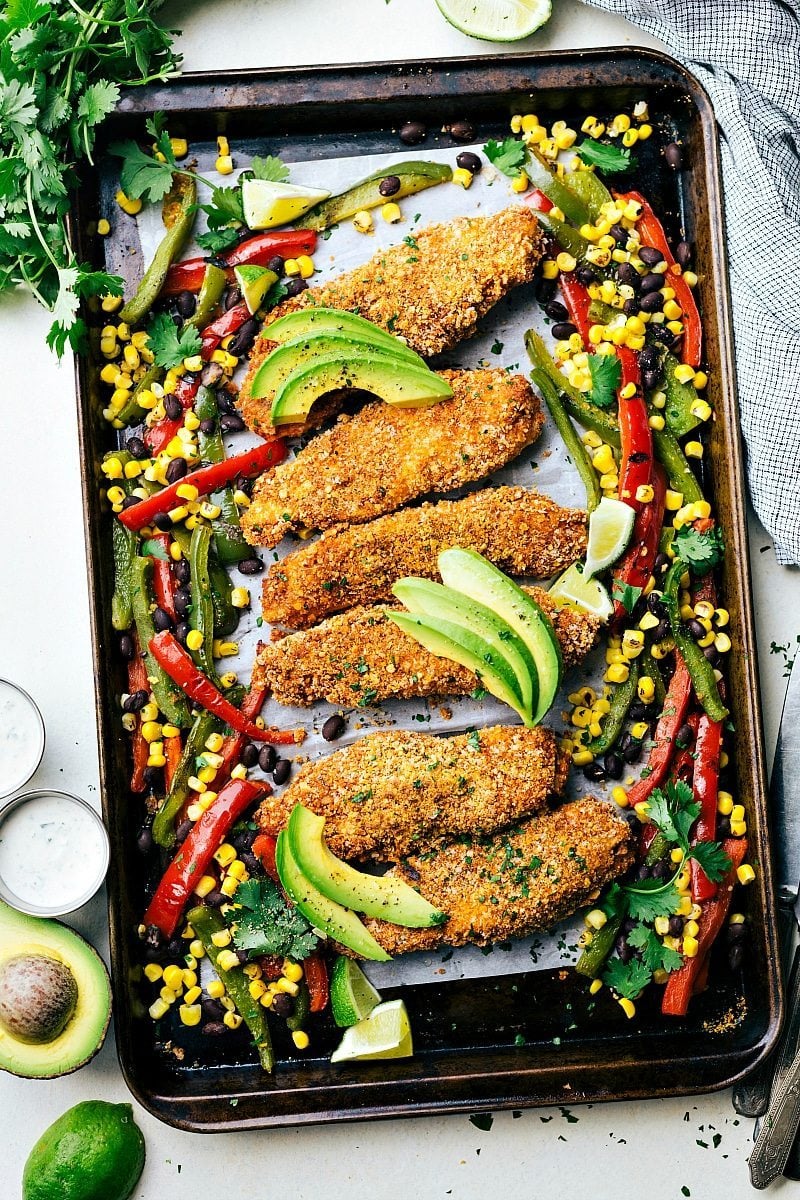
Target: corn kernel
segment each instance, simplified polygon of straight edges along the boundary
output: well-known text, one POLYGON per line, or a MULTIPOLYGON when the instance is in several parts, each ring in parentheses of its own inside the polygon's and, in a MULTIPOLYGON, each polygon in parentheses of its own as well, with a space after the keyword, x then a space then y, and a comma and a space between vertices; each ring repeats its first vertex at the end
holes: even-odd
POLYGON ((402 212, 399 205, 394 202, 388 202, 381 207, 381 217, 388 223, 396 223, 402 221, 402 212))
POLYGON ((267 989, 266 985, 259 979, 253 979, 248 986, 249 994, 253 999, 258 1000, 266 993, 267 989))
POLYGON ((649 417, 648 422, 650 428, 657 431, 662 431, 665 427, 665 418, 659 413, 654 413, 649 417))
POLYGON ((357 231, 365 234, 373 231, 373 222, 371 214, 368 210, 360 210, 353 216, 353 225, 357 231))
POLYGON ((572 762, 577 766, 584 766, 594 761, 594 755, 589 749, 583 749, 572 753, 572 762))
POLYGON ((628 806, 629 802, 627 792, 621 785, 616 785, 612 790, 611 795, 613 800, 618 806, 623 808, 628 806))
POLYGON ((459 185, 466 190, 471 186, 474 177, 472 172, 465 168, 458 167, 453 171, 452 180, 453 184, 459 185))
POLYGON ((315 272, 315 265, 312 258, 308 255, 300 255, 296 260, 299 270, 299 274, 301 278, 306 279, 310 278, 315 272))
POLYGON ((213 856, 216 862, 222 867, 226 867, 237 858, 237 854, 235 849, 230 843, 222 843, 213 856))
POLYGON ((629 128, 622 135, 621 141, 624 147, 627 148, 634 146, 641 136, 640 130, 629 128))
POLYGON ((299 993, 299 985, 283 976, 274 983, 275 990, 296 997, 299 993))
POLYGON ((299 963, 286 959, 283 963, 283 975, 292 982, 296 983, 300 981, 303 977, 304 972, 302 967, 299 963))
POLYGON ((217 966, 224 971, 229 971, 235 968, 239 965, 239 961, 237 953, 229 949, 223 949, 217 957, 217 966))
POLYGON ((120 188, 115 195, 115 199, 120 208, 130 215, 136 215, 142 210, 142 199, 129 198, 120 188))
POLYGON ((218 979, 212 979, 206 986, 206 991, 209 997, 213 999, 221 999, 225 994, 225 987, 222 981, 218 979))
MULTIPOLYGON (((200 1004, 194 1003, 184 1003, 179 1008, 179 1014, 182 1024, 186 1026, 197 1026, 200 1022, 202 1014, 202 1010, 200 1004)), ((196 989, 199 997, 200 990, 196 989)))
POLYGON ((242 1023, 242 1018, 238 1013, 228 1010, 223 1017, 223 1022, 225 1026, 233 1030, 238 1029, 242 1023))
POLYGON ((226 928, 214 932, 211 937, 212 944, 219 948, 223 948, 231 944, 232 938, 230 930, 226 928))
POLYGON ((643 823, 647 822, 649 813, 649 804, 645 801, 634 804, 634 811, 639 820, 643 823))
POLYGON ((668 916, 655 917, 654 926, 656 933, 663 937, 669 935, 670 921, 668 916))
POLYGON ((693 919, 689 919, 684 926, 684 936, 697 937, 700 930, 699 924, 693 919))
POLYGON ((527 172, 521 170, 513 179, 511 183, 511 189, 514 193, 519 194, 525 193, 530 186, 530 181, 527 172))
POLYGON ((227 875, 220 885, 220 891, 225 895, 229 897, 234 896, 240 881, 231 875, 227 875))
POLYGON ((150 1016, 153 1020, 158 1021, 167 1014, 170 1005, 161 998, 157 998, 153 1003, 148 1010, 150 1016))
POLYGON ((552 280, 557 278, 559 273, 557 263, 551 259, 545 259, 542 263, 542 275, 544 279, 552 280))
POLYGON ((163 977, 163 969, 158 963, 148 963, 144 969, 144 974, 149 982, 156 982, 163 977))
POLYGON ((592 981, 589 987, 589 993, 593 995, 597 994, 602 989, 603 985, 602 979, 596 978, 592 980, 592 981))
POLYGON ((230 773, 232 779, 247 779, 247 768, 242 764, 238 764, 230 773))
POLYGON ((245 863, 238 859, 231 863, 228 869, 228 875, 240 881, 240 882, 248 878, 248 873, 245 863))
POLYGON ((568 273, 574 271, 577 265, 576 259, 569 253, 562 251, 556 256, 556 263, 560 271, 568 273))
POLYGON ((701 442, 694 440, 685 443, 684 451, 687 457, 699 459, 703 457, 704 450, 701 442))
POLYGON ((631 381, 620 390, 619 395, 621 399, 632 399, 636 394, 636 384, 631 381))
POLYGON ((215 168, 217 172, 222 175, 230 175, 234 169, 232 156, 228 154, 224 155, 219 155, 215 162, 215 168))
POLYGON ((182 969, 176 965, 172 964, 167 966, 163 972, 163 981, 166 987, 175 992, 183 987, 182 969))
POLYGON ((636 1011, 635 1004, 629 999, 625 997, 620 997, 618 1002, 628 1019, 632 1019, 634 1016, 636 1011))
POLYGON ((204 637, 202 632, 197 629, 191 629, 186 638, 186 644, 187 648, 193 651, 199 650, 204 645, 204 637))
POLYGON ((685 935, 682 944, 682 951, 685 957, 690 958, 696 957, 699 950, 699 941, 694 937, 685 935))
POLYGON ((625 683, 629 677, 630 669, 626 664, 620 663, 616 663, 609 666, 604 676, 604 680, 611 683, 625 683))
POLYGON ((310 1043, 310 1039, 307 1033, 302 1030, 296 1030, 292 1032, 292 1040, 295 1046, 299 1050, 307 1049, 310 1043))
POLYGON ((601 909, 597 908, 589 911, 584 917, 586 924, 595 930, 599 930, 606 924, 608 919, 607 914, 601 909))

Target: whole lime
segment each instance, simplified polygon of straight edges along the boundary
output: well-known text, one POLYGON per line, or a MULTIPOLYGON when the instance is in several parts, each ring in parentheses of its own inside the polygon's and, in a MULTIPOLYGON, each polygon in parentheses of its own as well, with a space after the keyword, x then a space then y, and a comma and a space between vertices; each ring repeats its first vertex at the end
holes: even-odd
POLYGON ((96 1100, 79 1103, 68 1110, 49 1127, 32 1149, 25 1166, 23 1177, 23 1200, 128 1200, 141 1175, 145 1159, 144 1138, 134 1120, 131 1104, 114 1104, 96 1100))

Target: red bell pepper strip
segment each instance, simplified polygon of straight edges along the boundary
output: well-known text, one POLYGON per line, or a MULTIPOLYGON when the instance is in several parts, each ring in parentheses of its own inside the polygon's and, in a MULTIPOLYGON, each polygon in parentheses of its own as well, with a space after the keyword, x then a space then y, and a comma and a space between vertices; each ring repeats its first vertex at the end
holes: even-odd
POLYGON ((545 213, 549 212, 554 206, 553 202, 540 189, 536 188, 525 196, 530 199, 531 205, 534 209, 545 213))
POLYGON ((637 781, 628 791, 627 796, 631 807, 647 800, 655 788, 660 786, 666 777, 675 750, 675 736, 685 719, 692 690, 691 677, 681 656, 676 652, 676 666, 665 698, 663 710, 656 729, 654 744, 647 765, 648 773, 637 781))
MULTIPOLYGON (((149 427, 146 427, 143 439, 153 455, 157 454, 166 447, 181 427, 183 423, 183 416, 172 420, 166 416, 149 427)), ((191 406, 200 387, 200 375, 193 375, 178 380, 173 396, 181 405, 185 413, 191 406)))
POLYGON ((252 844, 252 852, 261 863, 268 876, 275 882, 279 882, 279 878, 276 863, 276 851, 277 839, 270 835, 261 833, 255 838, 252 844))
MULTIPOLYGON (((652 485, 654 493, 652 501, 641 506, 635 518, 631 546, 613 571, 614 578, 633 587, 644 589, 653 573, 656 558, 658 554, 661 531, 664 517, 667 482, 666 476, 659 463, 653 463, 652 485)), ((620 600, 615 600, 613 621, 616 626, 630 616, 620 600)))
POLYGON ((144 915, 144 925, 156 925, 165 937, 171 938, 177 928, 184 910, 192 895, 194 886, 204 873, 218 847, 235 822, 269 789, 267 785, 258 785, 246 780, 231 780, 219 793, 213 804, 195 823, 164 874, 144 915))
POLYGON ((639 512, 643 502, 636 498, 639 487, 651 484, 653 469, 653 455, 652 432, 649 425, 647 410, 642 392, 637 353, 621 345, 615 349, 621 365, 621 377, 618 392, 618 415, 620 430, 621 456, 619 479, 618 498, 639 512), (632 383, 637 391, 630 398, 624 399, 621 393, 632 383))
POLYGON ((559 274, 559 286, 571 320, 579 332, 587 349, 594 350, 589 338, 589 331, 591 323, 589 317, 589 309, 591 301, 587 288, 578 281, 574 272, 563 273, 559 274))
MULTIPOLYGON (((276 255, 286 258, 295 258, 303 254, 312 254, 316 246, 317 236, 313 230, 291 230, 282 232, 262 232, 244 241, 233 249, 218 256, 230 267, 248 264, 265 266, 276 255)), ((194 258, 171 265, 160 292, 161 296, 175 295, 183 291, 198 292, 202 285, 208 260, 204 258, 194 258)))
MULTIPOLYGON (((255 741, 271 742, 276 731, 260 728, 225 698, 222 694, 197 667, 191 657, 168 629, 156 634, 149 642, 150 651, 163 669, 191 700, 218 717, 236 731, 255 741)), ((285 740, 285 731, 277 731, 285 740)))
MULTIPOLYGON (((152 578, 154 594, 157 605, 169 615, 172 620, 176 620, 176 613, 174 601, 175 584, 172 576, 171 559, 153 556, 152 578)), ((168 556, 171 538, 166 534, 155 535, 152 539, 168 556)))
POLYGON ((329 986, 327 965, 321 953, 315 952, 304 959, 302 963, 305 981, 309 991, 309 1012, 314 1013, 323 1012, 327 1006, 329 998, 329 986))
MULTIPOLYGON (((722 731, 721 722, 713 721, 704 712, 699 719, 695 747, 693 782, 694 799, 702 805, 693 832, 693 843, 715 840, 722 731)), ((717 892, 717 885, 709 880, 696 861, 690 860, 692 898, 696 903, 711 899, 717 892)))
MULTIPOLYGON (((681 780, 689 786, 692 780, 694 759, 694 744, 686 746, 678 748, 669 773, 671 780, 676 781, 681 780)), ((641 855, 645 855, 656 835, 658 829, 652 824, 644 824, 640 839, 641 855)), ((697 730, 698 714, 690 714, 686 719, 685 723, 689 725, 695 735, 697 730)))
POLYGON ((201 357, 205 360, 209 359, 224 338, 236 332, 252 316, 245 301, 235 305, 202 330, 201 335, 201 357))
POLYGON ((165 775, 164 774, 166 788, 168 792, 175 774, 181 761, 183 752, 182 741, 180 735, 164 738, 164 752, 166 760, 166 764, 164 769, 165 775))
POLYGON ((637 228, 642 244, 660 250, 669 267, 664 277, 664 284, 674 289, 676 301, 683 311, 683 332, 682 361, 696 368, 700 366, 702 354, 702 326, 694 294, 678 268, 675 273, 676 262, 662 225, 649 203, 637 191, 621 195, 615 193, 615 198, 623 202, 633 201, 641 206, 641 215, 637 223, 637 228))
POLYGON ((172 484, 135 505, 122 510, 117 516, 128 529, 138 531, 159 515, 183 503, 177 489, 188 484, 196 488, 200 496, 207 495, 223 488, 238 476, 251 476, 259 474, 282 461, 286 455, 286 444, 281 438, 272 438, 234 457, 198 469, 189 473, 176 483, 172 484))
POLYGON ((717 895, 706 901, 698 922, 700 929, 698 936, 699 948, 696 957, 685 960, 683 966, 670 974, 662 1000, 662 1014, 672 1016, 685 1016, 698 978, 701 974, 712 945, 721 929, 727 915, 734 889, 737 883, 737 869, 744 861, 748 844, 746 838, 736 839, 726 839, 722 846, 732 863, 725 877, 720 883, 717 895))

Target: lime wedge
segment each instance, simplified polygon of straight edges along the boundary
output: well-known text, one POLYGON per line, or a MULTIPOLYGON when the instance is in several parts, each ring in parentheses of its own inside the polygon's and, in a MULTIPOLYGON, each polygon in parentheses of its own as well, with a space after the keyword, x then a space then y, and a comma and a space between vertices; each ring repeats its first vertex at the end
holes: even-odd
POLYGON ((377 1005, 368 1016, 346 1030, 339 1046, 331 1056, 331 1062, 409 1057, 413 1054, 412 1034, 406 1008, 403 1000, 394 1000, 377 1005))
POLYGON ((550 18, 552 9, 551 0, 436 0, 437 5, 447 21, 457 29, 471 37, 494 42, 510 42, 523 39, 537 30, 550 18))
POLYGON ((242 265, 234 268, 234 275, 243 297, 251 314, 257 313, 267 293, 278 278, 277 274, 265 267, 254 265, 242 265))
POLYGON ((245 223, 253 230, 270 228, 290 223, 307 212, 318 203, 331 195, 328 191, 266 180, 249 178, 242 181, 242 200, 245 223))
POLYGON ((344 956, 339 956, 335 962, 331 977, 330 996, 333 1015, 336 1025, 342 1028, 350 1027, 367 1018, 380 1002, 380 996, 355 961, 344 956))
POLYGON ((613 613, 613 604, 607 590, 598 580, 586 578, 582 571, 581 564, 575 563, 566 570, 549 589, 549 594, 553 599, 594 615, 604 622, 608 621, 613 613))
POLYGON ((610 566, 620 557, 629 543, 635 518, 635 510, 625 502, 604 496, 589 518, 589 530, 587 552, 583 575, 588 579, 610 566))

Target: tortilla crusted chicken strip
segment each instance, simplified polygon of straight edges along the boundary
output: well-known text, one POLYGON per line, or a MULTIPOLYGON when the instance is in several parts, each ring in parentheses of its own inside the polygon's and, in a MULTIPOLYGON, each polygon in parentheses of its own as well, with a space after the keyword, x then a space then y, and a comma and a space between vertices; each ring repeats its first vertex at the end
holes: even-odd
MULTIPOLYGON (((358 704, 360 699, 368 696, 371 705, 390 699, 469 695, 480 686, 476 675, 461 665, 431 653, 389 619, 383 606, 360 607, 333 617, 318 626, 260 646, 253 673, 253 687, 268 689, 279 703, 304 707, 321 700, 348 707, 358 704)), ((542 588, 525 589, 553 621, 566 668, 581 662, 599 639, 600 619, 571 607, 560 608, 542 588)))
POLYGON ((445 370, 440 373, 453 387, 453 397, 426 408, 400 408, 376 400, 313 439, 294 459, 259 478, 251 505, 242 516, 242 526, 252 543, 273 548, 288 531, 324 530, 338 523, 362 523, 395 510, 410 500, 432 492, 447 492, 482 478, 511 461, 538 438, 544 421, 539 402, 525 378, 498 369, 474 371, 445 370))
MULTIPOLYGON (((376 253, 370 261, 320 287, 310 288, 273 309, 251 354, 250 366, 241 391, 242 415, 250 428, 266 437, 275 431, 270 421, 271 397, 255 398, 249 393, 254 375, 275 344, 269 341, 268 326, 273 320, 311 304, 354 312, 404 339, 414 351, 428 358, 451 348, 474 333, 478 320, 514 287, 531 281, 542 252, 541 230, 532 209, 516 204, 496 214, 478 217, 463 217, 414 232, 414 246, 404 243, 376 253)), ((284 427, 279 432, 296 432, 306 426, 284 427)))
POLYGON ((494 837, 424 847, 425 852, 406 859, 389 873, 404 878, 438 909, 448 913, 448 920, 436 928, 410 929, 368 917, 364 923, 382 947, 391 955, 434 949, 443 945, 458 947, 470 943, 486 945, 524 936, 554 924, 593 900, 603 886, 626 871, 634 861, 629 825, 608 804, 590 796, 532 818, 494 837))
POLYGON ((559 572, 584 555, 586 543, 586 512, 563 508, 541 493, 517 487, 501 487, 473 493, 457 501, 441 501, 383 516, 362 526, 331 528, 316 541, 293 552, 271 567, 262 587, 263 617, 270 623, 305 630, 330 615, 360 605, 368 605, 392 599, 392 585, 404 574, 438 579, 437 558, 442 550, 454 546, 476 550, 506 573, 544 578, 559 572))
POLYGON ((477 835, 491 832, 545 807, 549 798, 560 793, 566 782, 569 761, 549 729, 498 726, 448 738, 400 730, 374 732, 318 761, 304 765, 283 793, 265 798, 256 817, 263 832, 275 835, 285 826, 294 805, 299 802, 325 819, 325 838, 333 853, 348 858, 362 858, 374 854, 392 858, 406 854, 433 836, 477 835))

